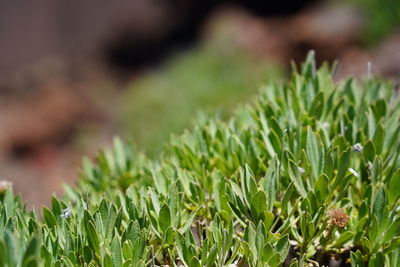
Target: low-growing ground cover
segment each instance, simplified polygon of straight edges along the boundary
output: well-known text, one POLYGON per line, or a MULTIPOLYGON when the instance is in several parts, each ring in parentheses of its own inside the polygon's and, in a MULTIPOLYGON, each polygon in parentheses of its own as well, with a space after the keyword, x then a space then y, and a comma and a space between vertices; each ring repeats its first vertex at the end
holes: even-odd
POLYGON ((282 85, 266 85, 255 102, 238 110, 230 120, 225 122, 217 118, 205 118, 191 131, 172 139, 156 160, 147 158, 116 139, 113 149, 99 153, 95 163, 84 160, 81 178, 77 187, 68 187, 62 199, 52 198, 52 207, 42 209, 42 220, 35 211, 26 211, 19 197, 14 198, 12 191, 4 183, 0 195, 0 266, 283 266, 351 265, 356 266, 397 266, 399 262, 400 225, 399 214, 400 158, 400 102, 391 85, 369 77, 366 82, 360 84, 351 79, 335 84, 330 69, 327 65, 316 71, 312 52, 300 71, 294 71, 289 83, 282 85))

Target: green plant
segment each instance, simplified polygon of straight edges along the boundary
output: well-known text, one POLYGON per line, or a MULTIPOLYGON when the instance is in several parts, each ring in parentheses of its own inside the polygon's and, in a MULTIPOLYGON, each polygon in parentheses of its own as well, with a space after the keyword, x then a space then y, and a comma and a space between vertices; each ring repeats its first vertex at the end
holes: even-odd
POLYGON ((136 153, 117 138, 113 149, 99 154, 95 165, 86 159, 78 187, 68 187, 62 199, 52 198, 52 208, 43 208, 43 218, 39 219, 34 211, 26 212, 19 197, 15 198, 11 189, 0 191, 0 266, 180 266, 314 266, 318 263, 327 265, 334 258, 344 264, 348 261, 353 266, 395 266, 399 264, 400 222, 399 218, 400 178, 400 102, 389 84, 369 78, 362 86, 351 79, 336 85, 332 80, 331 71, 326 65, 316 72, 312 52, 299 73, 295 70, 289 84, 277 86, 267 86, 254 103, 237 111, 232 119, 226 122, 211 118, 206 119, 191 131, 173 139, 156 161, 136 153))

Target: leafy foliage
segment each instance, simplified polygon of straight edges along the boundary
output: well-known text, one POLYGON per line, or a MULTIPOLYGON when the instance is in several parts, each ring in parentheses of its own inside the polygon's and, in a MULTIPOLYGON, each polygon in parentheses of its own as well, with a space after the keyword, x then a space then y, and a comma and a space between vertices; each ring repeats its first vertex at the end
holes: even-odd
POLYGON ((52 198, 51 208, 43 208, 43 218, 39 219, 35 213, 26 211, 18 197, 14 198, 11 189, 0 194, 0 266, 180 266, 311 266, 316 262, 327 265, 334 260, 354 266, 398 266, 400 254, 399 184, 400 180, 400 103, 390 85, 376 80, 368 80, 362 86, 350 79, 336 85, 332 80, 331 70, 326 66, 316 71, 312 52, 300 71, 295 71, 289 84, 277 86, 267 86, 254 104, 238 110, 234 117, 226 122, 211 118, 205 119, 193 130, 173 139, 156 161, 137 153, 117 139, 113 149, 99 154, 95 164, 86 159, 78 187, 69 187, 62 199, 52 198))

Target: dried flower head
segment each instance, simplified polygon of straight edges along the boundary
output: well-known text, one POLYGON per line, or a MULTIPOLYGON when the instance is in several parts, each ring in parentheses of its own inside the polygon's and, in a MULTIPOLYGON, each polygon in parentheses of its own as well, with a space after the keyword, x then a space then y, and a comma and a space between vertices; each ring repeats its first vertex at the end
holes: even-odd
POLYGON ((362 152, 364 148, 361 144, 357 143, 356 144, 352 146, 352 150, 357 153, 362 152))
POLYGON ((347 213, 342 208, 338 208, 336 209, 331 209, 328 211, 329 221, 328 219, 328 224, 330 227, 335 226, 342 228, 346 227, 349 217, 347 213))
POLYGON ((6 181, 7 180, 4 180, 0 181, 0 193, 3 193, 12 187, 12 182, 6 181))

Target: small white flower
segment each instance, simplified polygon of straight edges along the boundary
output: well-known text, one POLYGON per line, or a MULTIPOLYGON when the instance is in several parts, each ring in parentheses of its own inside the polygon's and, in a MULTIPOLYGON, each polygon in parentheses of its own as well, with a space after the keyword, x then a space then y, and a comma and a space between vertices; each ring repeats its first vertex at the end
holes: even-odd
POLYGON ((300 174, 304 174, 305 173, 305 169, 301 167, 298 167, 298 170, 300 174))
POLYGON ((329 128, 330 124, 328 122, 324 122, 320 125, 324 128, 329 128))
POLYGON ((349 168, 349 170, 352 174, 358 178, 360 176, 353 168, 349 168))
POLYGON ((361 144, 357 143, 356 144, 352 146, 352 149, 353 151, 359 153, 357 152, 362 152, 364 148, 361 144))
POLYGON ((70 208, 65 208, 67 209, 62 210, 62 215, 61 213, 60 217, 67 219, 72 216, 72 212, 70 208))
POLYGON ((10 182, 6 180, 1 180, 0 183, 0 193, 3 193, 12 187, 12 182, 10 182))
POLYGON ((340 237, 340 233, 337 231, 336 230, 334 234, 336 239, 338 239, 340 237))

